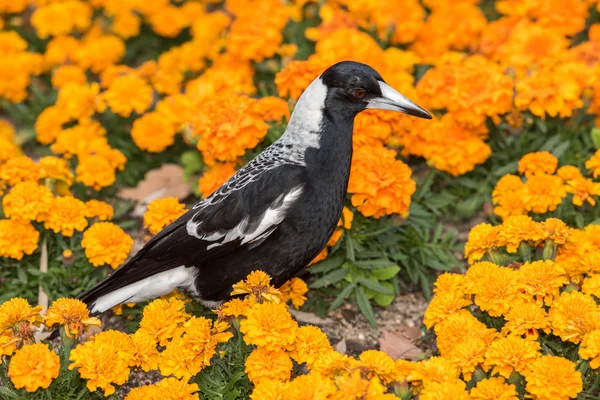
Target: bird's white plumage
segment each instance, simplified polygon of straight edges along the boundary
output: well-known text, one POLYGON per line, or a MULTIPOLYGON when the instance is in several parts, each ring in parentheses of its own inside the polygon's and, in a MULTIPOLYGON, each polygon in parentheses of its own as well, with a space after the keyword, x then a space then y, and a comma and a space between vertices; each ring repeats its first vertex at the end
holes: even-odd
POLYGON ((159 273, 129 285, 116 290, 98 298, 93 304, 91 311, 94 313, 101 313, 119 304, 126 303, 135 303, 155 298, 167 294, 176 289, 188 290, 194 292, 194 287, 195 269, 181 266, 176 268, 159 273))

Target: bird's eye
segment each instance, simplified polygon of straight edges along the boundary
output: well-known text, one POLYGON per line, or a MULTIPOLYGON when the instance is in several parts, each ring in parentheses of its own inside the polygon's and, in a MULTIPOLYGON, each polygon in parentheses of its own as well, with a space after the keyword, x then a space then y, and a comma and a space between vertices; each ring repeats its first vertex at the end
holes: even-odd
POLYGON ((364 97, 366 93, 365 89, 359 88, 354 90, 353 95, 355 98, 360 99, 364 97))

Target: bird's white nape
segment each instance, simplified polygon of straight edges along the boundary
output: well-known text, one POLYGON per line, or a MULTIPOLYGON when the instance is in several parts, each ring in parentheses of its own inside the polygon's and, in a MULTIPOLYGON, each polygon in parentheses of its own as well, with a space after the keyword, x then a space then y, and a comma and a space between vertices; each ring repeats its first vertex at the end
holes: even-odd
POLYGON ((327 87, 319 76, 307 88, 300 97, 294 108, 285 132, 279 141, 284 144, 289 144, 294 146, 294 151, 304 153, 305 148, 319 148, 320 144, 319 142, 323 119, 323 113, 327 91, 327 87))
POLYGON ((169 293, 176 289, 193 290, 193 284, 195 277, 195 272, 194 268, 186 268, 184 265, 176 268, 153 275, 147 278, 123 287, 100 297, 91 305, 91 309, 92 313, 102 313, 117 305, 125 303, 136 303, 152 299, 169 293))

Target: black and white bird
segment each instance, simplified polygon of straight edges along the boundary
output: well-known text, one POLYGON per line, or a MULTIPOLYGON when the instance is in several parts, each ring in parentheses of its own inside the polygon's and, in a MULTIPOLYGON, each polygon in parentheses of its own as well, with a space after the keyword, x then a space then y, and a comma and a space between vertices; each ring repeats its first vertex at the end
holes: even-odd
POLYGON ((311 83, 298 100, 284 135, 241 169, 209 197, 203 200, 156 235, 133 257, 106 279, 79 296, 94 314, 103 312, 118 304, 139 302, 155 298, 177 289, 186 291, 207 305, 212 307, 229 298, 232 285, 243 279, 253 270, 261 269, 272 277, 272 283, 277 287, 298 273, 325 247, 339 220, 345 201, 352 156, 352 137, 354 117, 365 109, 389 110, 429 119, 431 115, 386 84, 381 75, 368 65, 345 60, 330 67, 311 83))

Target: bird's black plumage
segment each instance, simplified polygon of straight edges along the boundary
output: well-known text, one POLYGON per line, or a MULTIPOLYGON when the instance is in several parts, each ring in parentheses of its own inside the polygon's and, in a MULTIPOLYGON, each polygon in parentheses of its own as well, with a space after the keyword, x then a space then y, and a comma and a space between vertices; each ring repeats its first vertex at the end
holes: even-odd
POLYGON ((387 109, 399 101, 412 112, 428 116, 426 112, 404 98, 384 83, 383 78, 369 66, 353 62, 342 62, 331 67, 312 83, 299 100, 284 135, 270 147, 241 169, 211 196, 199 203, 156 235, 132 258, 109 277, 79 296, 95 312, 101 312, 117 304, 156 297, 175 288, 183 288, 205 302, 218 302, 228 298, 232 285, 258 268, 273 277, 273 285, 280 286, 305 266, 324 248, 340 217, 346 196, 352 155, 352 134, 354 117, 361 111, 373 105, 384 104, 383 109, 387 109))

